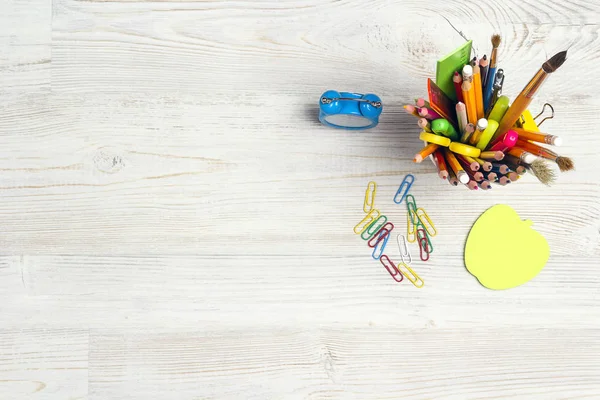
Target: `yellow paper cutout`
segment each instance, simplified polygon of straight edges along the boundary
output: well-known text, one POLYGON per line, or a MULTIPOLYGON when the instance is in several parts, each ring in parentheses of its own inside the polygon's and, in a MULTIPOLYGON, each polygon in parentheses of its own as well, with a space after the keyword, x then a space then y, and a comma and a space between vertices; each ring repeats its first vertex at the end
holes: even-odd
POLYGON ((541 234, 531 228, 532 222, 528 220, 523 221, 512 207, 505 205, 496 205, 484 212, 474 224, 468 236, 465 249, 465 263, 468 271, 476 277, 482 285, 490 289, 499 290, 513 288, 527 282, 536 276, 543 268, 548 260, 550 251, 547 241, 541 234))

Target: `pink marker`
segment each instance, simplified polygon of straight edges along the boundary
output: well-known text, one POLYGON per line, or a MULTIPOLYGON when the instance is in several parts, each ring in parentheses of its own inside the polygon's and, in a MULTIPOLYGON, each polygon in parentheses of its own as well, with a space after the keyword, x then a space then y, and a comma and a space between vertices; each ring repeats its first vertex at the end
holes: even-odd
POLYGON ((514 130, 510 130, 500 138, 495 141, 490 148, 489 151, 500 151, 505 152, 507 151, 516 145, 519 136, 514 130))

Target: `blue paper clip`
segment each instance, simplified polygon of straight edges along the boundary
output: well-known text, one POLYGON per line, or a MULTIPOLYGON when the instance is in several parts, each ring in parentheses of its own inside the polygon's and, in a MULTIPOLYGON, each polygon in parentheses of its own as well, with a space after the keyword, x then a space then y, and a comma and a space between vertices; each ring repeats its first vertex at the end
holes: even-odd
POLYGON ((416 178, 411 174, 407 174, 409 175, 406 175, 394 197, 393 201, 397 204, 401 204, 404 199, 407 195, 410 188, 414 182, 416 178), (400 199, 398 200, 398 195, 401 195, 400 199))
POLYGON ((383 254, 384 251, 388 241, 391 235, 390 231, 385 230, 385 232, 380 233, 378 239, 376 243, 373 251, 372 256, 375 260, 379 260, 383 254))
POLYGON ((344 92, 340 92, 329 90, 322 94, 319 103, 320 108, 319 119, 326 126, 351 130, 368 129, 377 125, 383 108, 381 100, 379 97, 373 94, 363 94, 344 92))

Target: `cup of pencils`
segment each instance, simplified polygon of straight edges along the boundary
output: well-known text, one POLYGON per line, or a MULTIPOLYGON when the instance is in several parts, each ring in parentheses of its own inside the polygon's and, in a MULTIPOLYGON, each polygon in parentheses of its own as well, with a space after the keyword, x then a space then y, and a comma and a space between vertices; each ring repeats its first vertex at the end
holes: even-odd
POLYGON ((512 103, 509 97, 501 94, 505 76, 503 70, 498 67, 498 51, 501 40, 500 34, 491 37, 492 50, 489 60, 486 54, 480 59, 470 59, 472 44, 469 40, 437 63, 436 80, 428 79, 427 86, 429 101, 422 98, 415 100, 415 105, 404 105, 405 110, 418 118, 418 125, 422 130, 419 137, 427 145, 416 154, 413 161, 419 163, 429 156, 437 168, 440 177, 455 186, 463 184, 471 190, 490 190, 493 182, 504 186, 519 179, 528 170, 542 183, 549 185, 555 181, 556 175, 549 162, 555 162, 561 172, 574 169, 573 161, 542 145, 561 146, 561 137, 540 132, 539 126, 527 108, 545 80, 566 61, 566 51, 559 52, 544 63, 534 76, 512 103))

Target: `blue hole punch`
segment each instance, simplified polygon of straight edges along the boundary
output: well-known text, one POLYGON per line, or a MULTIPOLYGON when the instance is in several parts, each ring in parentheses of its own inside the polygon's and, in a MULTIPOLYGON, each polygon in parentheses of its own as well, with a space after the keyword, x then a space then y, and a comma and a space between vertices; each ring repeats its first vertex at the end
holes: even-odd
POLYGON ((368 129, 374 127, 378 124, 380 115, 383 109, 382 103, 380 98, 373 94, 361 94, 329 90, 322 94, 319 102, 320 108, 319 120, 325 125, 331 127, 352 130, 368 129))

